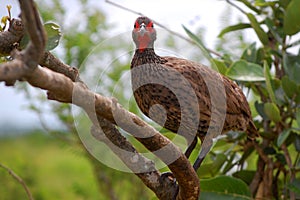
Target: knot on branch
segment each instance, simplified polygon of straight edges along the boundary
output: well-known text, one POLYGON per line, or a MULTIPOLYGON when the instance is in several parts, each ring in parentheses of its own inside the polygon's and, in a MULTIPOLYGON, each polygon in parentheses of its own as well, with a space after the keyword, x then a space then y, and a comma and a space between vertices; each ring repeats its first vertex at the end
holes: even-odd
POLYGON ((9 32, 16 36, 20 37, 20 39, 22 38, 25 32, 25 28, 24 25, 20 19, 13 18, 10 22, 10 25, 8 31, 9 32))

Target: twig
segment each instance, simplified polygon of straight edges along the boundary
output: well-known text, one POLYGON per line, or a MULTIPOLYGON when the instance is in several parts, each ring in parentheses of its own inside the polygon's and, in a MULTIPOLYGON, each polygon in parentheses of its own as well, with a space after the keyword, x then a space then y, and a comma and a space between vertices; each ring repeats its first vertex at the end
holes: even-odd
MULTIPOLYGON (((196 45, 196 43, 192 40, 182 35, 181 34, 170 29, 164 25, 155 20, 154 20, 151 18, 154 23, 158 26, 164 29, 173 35, 174 35, 194 45, 196 45)), ((117 3, 113 2, 109 0, 106 0, 106 3, 108 3, 114 6, 124 10, 141 16, 146 16, 143 13, 139 12, 133 10, 123 6, 117 3)), ((222 55, 213 50, 206 48, 209 52, 215 55, 215 56, 222 57, 222 55)))
POLYGON ((33 200, 33 197, 29 189, 23 179, 19 176, 12 170, 9 168, 5 166, 1 163, 0 162, 0 167, 6 170, 14 179, 20 183, 26 192, 27 195, 29 200, 33 200))
POLYGON ((235 4, 230 1, 231 0, 226 0, 226 2, 234 7, 244 14, 246 14, 244 15, 248 14, 239 7, 235 4))

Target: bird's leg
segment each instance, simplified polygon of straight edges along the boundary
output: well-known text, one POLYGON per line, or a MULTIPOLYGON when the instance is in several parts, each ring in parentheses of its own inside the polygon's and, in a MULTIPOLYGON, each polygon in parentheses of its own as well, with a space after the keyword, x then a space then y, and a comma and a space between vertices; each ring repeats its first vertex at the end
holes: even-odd
POLYGON ((206 156, 202 157, 198 156, 193 166, 194 169, 197 173, 197 171, 201 165, 205 157, 206 156))
POLYGON ((192 142, 188 147, 186 151, 185 150, 185 155, 188 159, 189 157, 196 146, 198 138, 197 140, 197 136, 196 135, 192 142))
MULTIPOLYGON (((191 144, 190 144, 185 152, 185 155, 188 159, 190 155, 194 149, 197 143, 197 135, 193 140, 191 144)), ((166 178, 171 179, 175 182, 173 183, 176 183, 176 179, 173 175, 172 172, 166 172, 162 174, 161 175, 161 179, 165 179, 166 178)), ((178 191, 177 192, 175 198, 176 198, 178 191)))
POLYGON ((193 166, 194 169, 197 173, 197 171, 201 165, 205 157, 210 150, 213 144, 213 143, 212 139, 211 139, 207 137, 207 139, 206 137, 202 143, 200 154, 198 156, 193 166))

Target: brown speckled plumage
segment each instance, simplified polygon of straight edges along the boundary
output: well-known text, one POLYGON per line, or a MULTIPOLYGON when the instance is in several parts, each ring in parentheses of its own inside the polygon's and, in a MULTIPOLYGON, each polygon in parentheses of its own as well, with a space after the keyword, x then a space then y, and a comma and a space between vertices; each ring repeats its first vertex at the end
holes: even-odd
POLYGON ((250 109, 247 101, 242 91, 237 84, 226 77, 203 65, 184 59, 172 57, 161 57, 156 54, 153 48, 153 44, 156 38, 156 32, 151 21, 145 17, 139 17, 136 22, 132 35, 137 48, 131 63, 131 67, 132 85, 136 102, 143 113, 162 126, 176 133, 182 134, 190 141, 196 135, 203 141, 210 125, 215 123, 211 123, 211 116, 212 104, 210 94, 212 91, 220 94, 220 100, 226 104, 217 109, 221 116, 224 113, 225 119, 223 127, 220 127, 223 134, 231 130, 242 131, 247 132, 249 138, 254 138, 257 132, 252 120, 250 109), (178 130, 182 122, 186 125, 182 130, 178 130), (206 85, 210 85, 211 91, 206 85), (225 91, 222 96, 222 89, 225 91), (222 88, 219 83, 223 84, 222 88))

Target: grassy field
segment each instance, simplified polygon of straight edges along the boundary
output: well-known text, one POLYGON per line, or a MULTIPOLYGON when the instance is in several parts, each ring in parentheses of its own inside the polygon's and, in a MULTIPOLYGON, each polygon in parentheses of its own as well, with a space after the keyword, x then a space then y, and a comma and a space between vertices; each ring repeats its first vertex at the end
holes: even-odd
MULTIPOLYGON (((98 184, 94 175, 92 166, 89 160, 79 151, 57 139, 42 133, 37 132, 15 137, 4 137, 0 138, 0 163, 10 168, 21 177, 22 177, 33 194, 35 200, 72 199, 72 200, 87 199, 110 199, 98 190, 98 184)), ((110 170, 118 180, 111 180, 118 199, 148 199, 152 196, 150 191, 144 188, 143 184, 135 185, 129 185, 131 180, 127 180, 134 175, 110 170), (133 193, 140 193, 139 197, 133 198, 133 193), (133 187, 141 191, 131 191, 133 187), (122 182, 122 176, 125 176, 122 182)), ((14 179, 2 168, 0 168, 0 200, 27 199, 25 191, 19 183, 14 179)), ((135 179, 133 182, 140 181, 135 179)), ((103 173, 106 173, 104 169, 103 173)))

